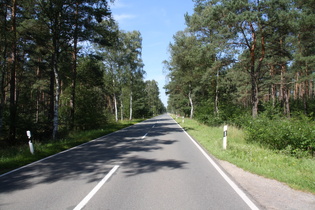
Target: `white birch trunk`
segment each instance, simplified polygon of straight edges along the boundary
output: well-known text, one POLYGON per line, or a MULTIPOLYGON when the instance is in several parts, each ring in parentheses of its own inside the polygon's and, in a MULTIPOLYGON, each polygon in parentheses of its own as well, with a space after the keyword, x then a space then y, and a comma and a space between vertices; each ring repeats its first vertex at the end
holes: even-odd
POLYGON ((190 113, 190 119, 194 118, 193 117, 193 114, 194 110, 193 101, 191 96, 191 92, 189 92, 189 100, 191 108, 190 113))
POLYGON ((118 120, 118 116, 117 103, 116 94, 114 94, 114 103, 115 115, 115 119, 117 123, 118 120))
POLYGON ((53 141, 54 139, 55 141, 58 130, 59 116, 59 104, 60 88, 59 77, 56 69, 54 67, 55 80, 56 84, 55 95, 54 114, 53 123, 53 141))
POLYGON ((133 104, 132 91, 130 94, 130 113, 129 120, 132 120, 132 116, 133 112, 132 114, 133 109, 133 105, 132 102, 133 104))

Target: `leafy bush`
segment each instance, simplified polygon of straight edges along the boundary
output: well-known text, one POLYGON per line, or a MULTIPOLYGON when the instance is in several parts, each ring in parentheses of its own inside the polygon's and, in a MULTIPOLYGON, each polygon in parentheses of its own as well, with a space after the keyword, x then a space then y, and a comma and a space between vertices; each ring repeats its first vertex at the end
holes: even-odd
POLYGON ((199 115, 196 117, 197 121, 206 125, 211 126, 219 126, 225 123, 224 119, 219 115, 220 116, 216 116, 213 114, 205 114, 203 115, 199 115))
POLYGON ((216 115, 214 112, 214 107, 210 104, 212 103, 208 101, 203 103, 202 103, 198 106, 197 106, 195 111, 194 118, 198 120, 201 123, 205 124, 209 126, 220 126, 227 123, 227 124, 234 125, 238 127, 242 127, 242 124, 250 118, 249 111, 241 107, 222 103, 219 108, 219 113, 216 115))
POLYGON ((279 117, 271 119, 267 116, 263 114, 257 118, 252 120, 244 126, 246 133, 246 141, 258 143, 272 149, 281 150, 285 151, 297 156, 301 156, 303 153, 303 151, 308 151, 312 152, 315 147, 315 123, 311 119, 301 115, 299 118, 285 119, 279 117))
POLYGON ((229 122, 229 124, 236 126, 238 128, 242 128, 248 124, 252 119, 251 113, 250 115, 249 112, 245 112, 241 114, 236 114, 232 116, 229 122))

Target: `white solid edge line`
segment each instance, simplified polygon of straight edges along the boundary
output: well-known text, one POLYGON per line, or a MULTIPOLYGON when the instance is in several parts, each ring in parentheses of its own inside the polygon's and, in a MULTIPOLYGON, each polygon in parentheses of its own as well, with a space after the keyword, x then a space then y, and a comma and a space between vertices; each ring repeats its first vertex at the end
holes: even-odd
POLYGON ((140 139, 144 139, 147 135, 149 133, 147 133, 140 139))
POLYGON ((177 124, 184 132, 190 139, 201 152, 214 167, 226 181, 234 190, 243 200, 252 210, 259 210, 259 209, 248 197, 233 181, 229 178, 215 162, 201 147, 183 128, 172 118, 177 124))
POLYGON ((89 201, 97 192, 106 182, 115 172, 119 167, 119 165, 115 165, 107 175, 100 181, 86 197, 73 209, 76 210, 81 210, 89 201))

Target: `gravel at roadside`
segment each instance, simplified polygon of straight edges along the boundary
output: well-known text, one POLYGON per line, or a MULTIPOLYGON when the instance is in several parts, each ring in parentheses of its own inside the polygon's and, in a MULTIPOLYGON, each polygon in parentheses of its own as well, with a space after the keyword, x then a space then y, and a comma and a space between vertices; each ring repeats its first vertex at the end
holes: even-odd
POLYGON ((247 172, 240 168, 226 161, 217 160, 220 164, 241 187, 246 191, 264 208, 273 210, 277 209, 300 210, 315 210, 315 194, 307 193, 295 190, 282 183, 275 180, 265 178, 261 176, 247 172))

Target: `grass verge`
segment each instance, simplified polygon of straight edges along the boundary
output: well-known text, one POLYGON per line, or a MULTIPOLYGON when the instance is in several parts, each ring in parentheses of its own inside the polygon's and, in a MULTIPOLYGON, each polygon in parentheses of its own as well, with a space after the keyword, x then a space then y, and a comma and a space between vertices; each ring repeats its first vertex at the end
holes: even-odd
POLYGON ((56 141, 38 142, 34 141, 35 153, 34 155, 31 154, 28 145, 26 141, 24 146, 15 146, 3 148, 0 148, 0 174, 4 173, 25 165, 49 156, 71 148, 84 143, 113 132, 132 125, 142 121, 143 120, 134 120, 132 121, 125 121, 117 123, 108 124, 105 128, 93 130, 76 132, 71 133, 65 138, 56 141))
POLYGON ((243 131, 229 125, 228 132, 228 145, 227 150, 223 150, 222 146, 223 132, 223 127, 209 127, 199 123, 196 120, 186 119, 183 124, 182 119, 177 119, 178 123, 196 140, 210 153, 219 159, 227 161, 247 171, 285 183, 294 189, 309 192, 315 194, 315 160, 310 158, 297 158, 269 149, 263 148, 259 145, 246 143, 244 139, 245 135, 243 131))

